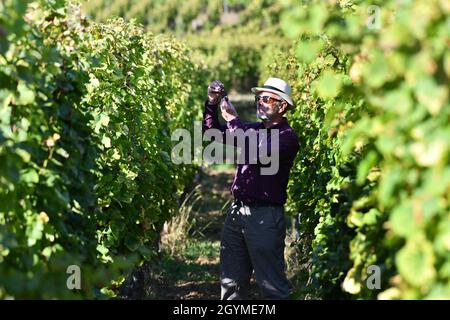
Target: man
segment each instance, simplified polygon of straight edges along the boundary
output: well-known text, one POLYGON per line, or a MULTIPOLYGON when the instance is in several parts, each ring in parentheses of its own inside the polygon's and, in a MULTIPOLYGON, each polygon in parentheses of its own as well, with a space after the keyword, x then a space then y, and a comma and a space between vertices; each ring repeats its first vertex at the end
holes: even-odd
MULTIPOLYGON (((235 109, 225 96, 223 83, 216 80, 208 86, 208 100, 205 104, 203 123, 203 129, 220 129, 225 136, 226 131, 244 130, 253 130, 258 136, 258 149, 265 142, 269 147, 275 144, 273 139, 278 138, 278 147, 269 150, 272 154, 276 152, 279 160, 279 167, 276 173, 271 175, 261 174, 262 162, 252 163, 246 162, 238 164, 233 184, 231 190, 234 200, 228 211, 222 234, 220 262, 221 266, 221 299, 246 299, 253 270, 264 299, 285 299, 289 297, 289 287, 285 272, 284 243, 286 231, 284 208, 289 173, 299 148, 298 138, 285 117, 286 112, 295 107, 291 97, 291 89, 285 81, 277 78, 269 78, 262 87, 252 88, 252 92, 256 94, 255 98, 258 118, 263 122, 249 123, 242 123, 235 109), (222 116, 227 123, 222 127, 219 122, 218 113, 219 102, 222 116), (268 141, 259 141, 264 138, 268 141), (266 135, 261 134, 268 131, 266 135)), ((245 149, 249 146, 237 146, 245 149)))

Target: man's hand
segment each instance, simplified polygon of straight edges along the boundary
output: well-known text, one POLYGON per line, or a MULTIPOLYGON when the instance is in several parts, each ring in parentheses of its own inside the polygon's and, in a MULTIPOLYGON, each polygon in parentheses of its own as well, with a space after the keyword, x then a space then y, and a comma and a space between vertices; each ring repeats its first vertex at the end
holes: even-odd
POLYGON ((225 90, 223 83, 218 80, 214 80, 208 87, 208 103, 212 105, 217 104, 219 103, 221 98, 222 98, 222 94, 225 90))
POLYGON ((221 107, 222 117, 228 122, 232 120, 238 116, 238 115, 234 107, 228 99, 228 101, 224 99, 222 102, 220 106, 221 107))
MULTIPOLYGON (((214 80, 208 87, 208 104, 214 105, 219 103, 223 97, 226 97, 226 93, 223 83, 218 80, 214 80)), ((234 107, 229 100, 226 98, 222 100, 222 102, 220 106, 222 114, 222 116, 227 122, 232 120, 238 116, 236 111, 234 107)))

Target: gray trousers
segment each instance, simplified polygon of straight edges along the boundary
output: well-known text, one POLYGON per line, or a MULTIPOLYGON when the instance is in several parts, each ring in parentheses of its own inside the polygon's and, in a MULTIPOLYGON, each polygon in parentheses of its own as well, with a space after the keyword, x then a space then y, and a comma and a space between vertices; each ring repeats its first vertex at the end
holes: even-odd
POLYGON ((260 207, 247 206, 234 202, 228 210, 222 234, 220 259, 221 277, 221 300, 247 299, 248 290, 250 285, 250 279, 254 270, 257 283, 265 299, 287 299, 289 295, 289 286, 285 271, 284 253, 286 229, 286 223, 283 207, 274 206, 260 207))

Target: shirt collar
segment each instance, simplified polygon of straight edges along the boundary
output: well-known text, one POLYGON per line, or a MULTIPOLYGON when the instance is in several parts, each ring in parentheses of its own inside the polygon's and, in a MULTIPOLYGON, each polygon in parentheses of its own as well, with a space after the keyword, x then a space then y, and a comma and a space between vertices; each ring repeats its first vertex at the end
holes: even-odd
MULTIPOLYGON (((273 126, 267 129, 279 129, 289 124, 288 123, 288 122, 286 117, 283 117, 281 121, 273 126)), ((261 128, 265 128, 264 124, 261 120, 260 124, 261 128)))

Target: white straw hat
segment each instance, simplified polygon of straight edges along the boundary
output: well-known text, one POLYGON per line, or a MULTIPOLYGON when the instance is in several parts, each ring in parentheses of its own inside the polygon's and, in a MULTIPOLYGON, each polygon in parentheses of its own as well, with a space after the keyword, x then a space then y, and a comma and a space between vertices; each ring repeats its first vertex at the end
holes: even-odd
POLYGON ((271 77, 266 80, 266 81, 262 87, 254 87, 250 90, 256 94, 263 91, 274 93, 276 94, 286 101, 287 101, 290 106, 290 108, 294 108, 294 105, 293 101, 291 97, 292 91, 290 86, 283 80, 278 78, 271 77))

